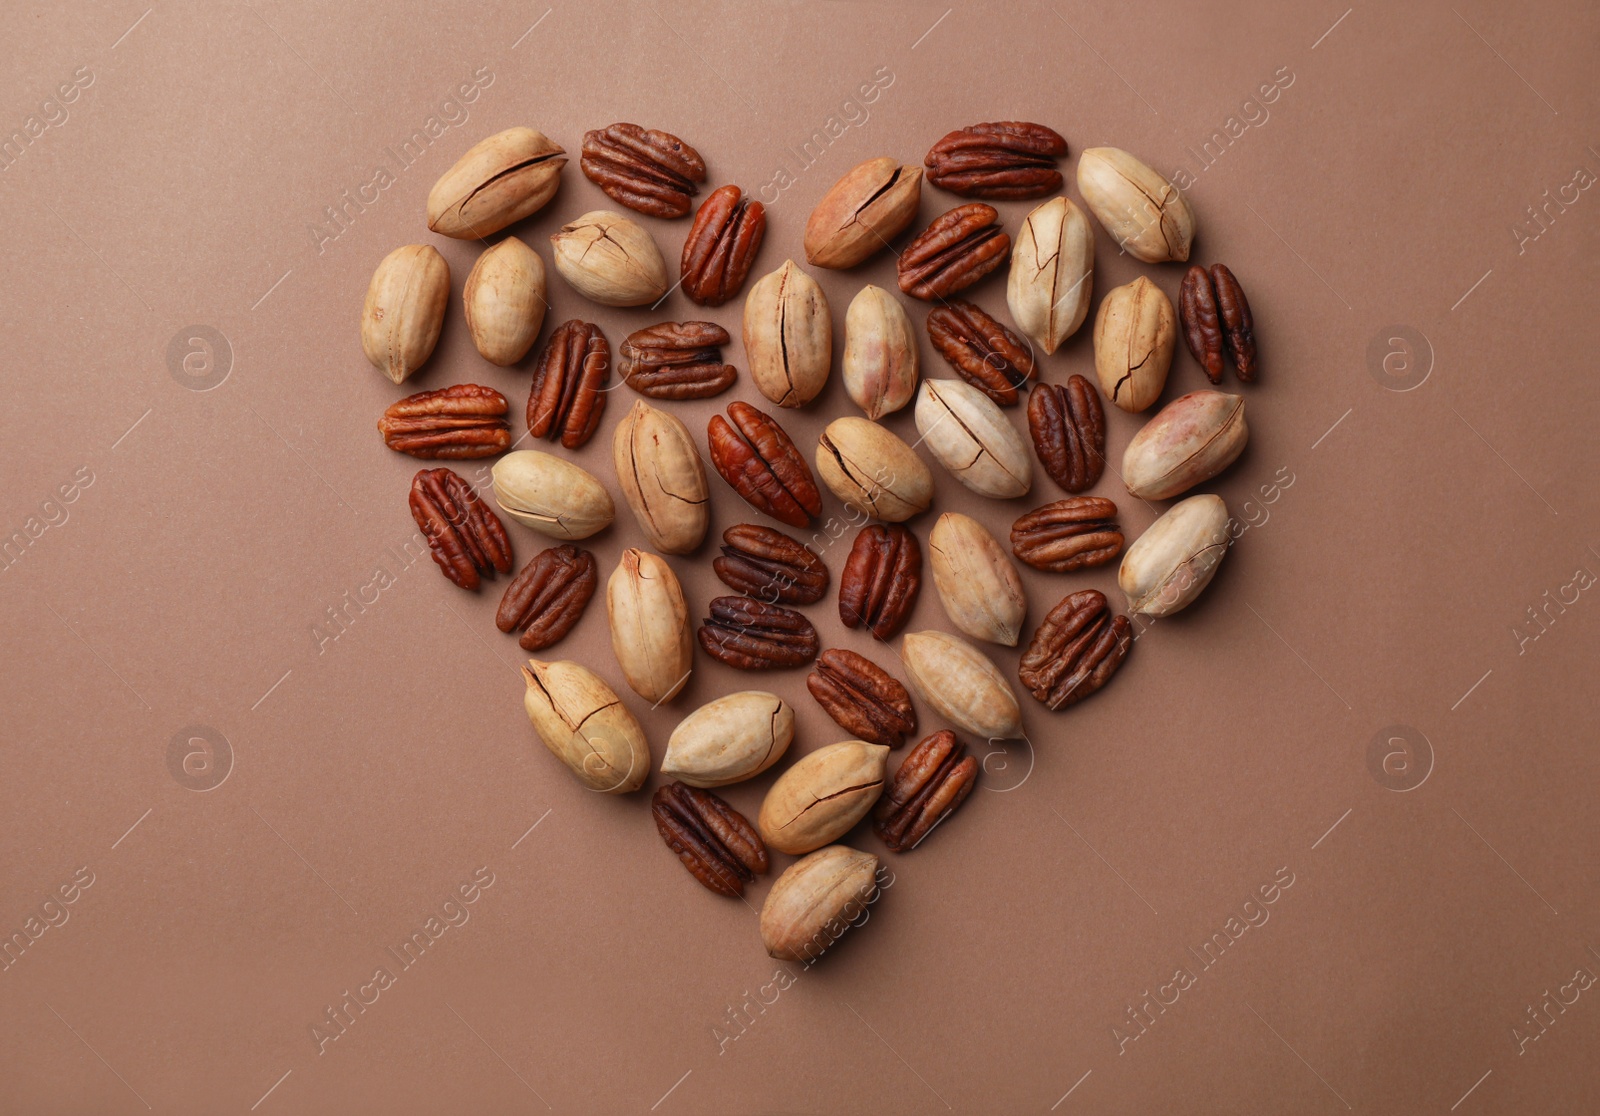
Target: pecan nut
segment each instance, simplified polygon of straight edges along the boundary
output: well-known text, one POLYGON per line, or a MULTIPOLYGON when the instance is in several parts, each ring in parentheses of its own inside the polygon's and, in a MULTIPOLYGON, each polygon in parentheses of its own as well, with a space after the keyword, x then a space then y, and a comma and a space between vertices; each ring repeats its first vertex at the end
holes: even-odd
POLYGON ((409 503, 413 518, 427 539, 433 558, 448 579, 461 588, 474 591, 480 586, 481 576, 511 572, 511 545, 500 520, 478 497, 470 485, 461 476, 446 468, 419 471, 414 478, 409 503))
POLYGON ((750 506, 791 526, 806 528, 822 513, 821 497, 810 469, 785 431, 772 417, 741 400, 728 404, 727 416, 713 415, 708 424, 708 450, 715 470, 750 506))
POLYGON ((924 160, 929 183, 963 196, 1003 200, 1029 199, 1053 193, 1061 188, 1063 179, 1055 161, 1067 154, 1067 142, 1057 132, 1040 124, 1010 121, 977 124, 951 132, 932 147, 924 160))
POLYGON ((408 396, 387 408, 377 426, 388 448, 422 459, 468 459, 492 456, 504 452, 511 444, 507 399, 495 389, 473 384, 461 384, 408 396))
POLYGON ((980 389, 999 405, 1009 406, 1018 401, 1018 389, 1036 375, 1036 366, 1031 348, 1010 330, 976 305, 963 301, 955 301, 931 310, 927 316, 926 327, 933 346, 965 381, 980 389))
POLYGON ((1211 383, 1218 384, 1222 381, 1225 355, 1231 358, 1241 383, 1255 382, 1257 368, 1253 321, 1248 302, 1237 280, 1226 266, 1218 263, 1208 270, 1197 265, 1190 267, 1180 287, 1179 314, 1185 343, 1191 353, 1201 365, 1211 383))
POLYGON ((508 586, 496 613, 496 626, 505 634, 521 629, 519 644, 525 651, 536 651, 551 646, 566 636, 581 618, 597 586, 597 564, 592 553, 568 543, 542 551, 526 564, 508 586))
POLYGON ((1124 539, 1115 522, 1117 508, 1114 502, 1102 497, 1070 497, 1041 506, 1018 518, 1011 529, 1010 540, 1013 555, 1031 567, 1049 572, 1068 572, 1107 563, 1121 551, 1124 539))
POLYGON ((534 437, 558 440, 565 449, 577 449, 586 443, 597 430, 605 408, 607 392, 603 389, 609 377, 609 346, 599 326, 575 319, 562 323, 551 334, 534 367, 526 414, 529 433, 534 437))
POLYGON ((659 834, 694 878, 711 891, 730 897, 742 897, 744 885, 769 869, 767 849, 756 829, 724 800, 710 792, 675 782, 659 787, 653 798, 652 810, 659 834))
POLYGON ((723 362, 720 347, 730 342, 730 334, 721 326, 711 322, 690 321, 686 322, 666 322, 631 333, 620 345, 619 375, 632 389, 648 397, 671 400, 707 399, 732 386, 737 376, 736 367, 723 362))
POLYGON ((1067 492, 1080 493, 1096 484, 1104 471, 1106 427, 1104 411, 1098 393, 1085 377, 1074 373, 1065 385, 1041 383, 1031 393, 1027 409, 1028 424, 1036 455, 1052 479, 1067 492))
POLYGON ((921 583, 922 557, 920 546, 914 534, 904 526, 873 524, 860 529, 855 539, 840 579, 839 610, 841 620, 847 628, 866 627, 876 640, 887 641, 905 625, 916 602, 921 583))
POLYGON ((771 528, 748 524, 739 524, 726 529, 723 534, 722 555, 712 561, 713 569, 718 579, 736 591, 759 600, 783 604, 810 604, 822 599, 829 582, 828 568, 814 552, 790 536, 771 528))
POLYGON ((816 657, 820 646, 817 631, 806 617, 788 608, 746 597, 724 596, 711 599, 708 616, 696 634, 701 646, 711 657, 724 664, 741 670, 763 670, 800 666, 816 657))
POLYGON ((901 746, 908 735, 916 730, 917 722, 915 710, 906 687, 871 660, 847 649, 832 648, 823 652, 807 679, 807 688, 822 709, 845 731, 862 740, 894 748, 901 746))
POLYGON ((1035 698, 1052 710, 1067 708, 1101 689, 1124 661, 1131 646, 1130 623, 1126 615, 1113 615, 1104 593, 1089 588, 1069 595, 1052 609, 1034 635, 1019 662, 1019 678, 1035 698))
POLYGON ((694 148, 673 134, 628 123, 615 123, 604 128, 584 133, 580 163, 582 172, 616 202, 647 215, 667 219, 681 217, 688 213, 691 198, 706 179, 705 162, 694 148))
POLYGON ((903 852, 914 848, 965 801, 975 785, 979 766, 975 757, 966 755, 966 748, 950 730, 943 730, 924 739, 905 757, 874 811, 873 829, 892 851, 903 852))
POLYGON ((766 218, 763 204, 743 194, 738 186, 728 185, 715 190, 699 208, 683 248, 680 269, 683 291, 694 303, 707 306, 718 306, 733 298, 743 286, 764 237, 766 218))
POLYGON ((998 225, 998 211, 985 203, 969 203, 953 209, 937 218, 908 245, 897 264, 898 282, 903 293, 928 301, 939 301, 977 282, 1005 262, 1011 247, 1011 239, 998 225))

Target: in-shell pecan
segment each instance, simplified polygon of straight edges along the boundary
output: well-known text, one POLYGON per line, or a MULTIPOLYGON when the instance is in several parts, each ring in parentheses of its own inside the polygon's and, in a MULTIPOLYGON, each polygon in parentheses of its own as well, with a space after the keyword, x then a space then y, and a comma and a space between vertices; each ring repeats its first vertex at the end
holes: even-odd
POLYGON ((729 343, 731 335, 721 326, 709 321, 663 322, 630 334, 620 345, 619 373, 623 381, 636 391, 653 399, 685 400, 711 397, 730 387, 738 376, 735 367, 723 362, 720 347, 729 343))
POLYGON ((904 626, 915 604, 921 585, 922 553, 915 535, 902 525, 871 524, 861 529, 855 539, 841 576, 839 606, 841 621, 849 628, 866 627, 878 641, 887 641, 904 626))
POLYGON ((508 420, 509 404, 503 395, 494 389, 474 384, 459 384, 446 388, 418 393, 396 402, 387 409, 377 425, 388 447, 411 456, 426 459, 467 459, 491 456, 504 452, 511 443, 508 420))
POLYGON ((834 648, 824 651, 807 679, 808 690, 821 707, 837 724, 857 738, 897 749, 917 726, 915 710, 905 686, 875 663, 853 651, 834 648))
POLYGON ((1078 493, 1092 487, 1101 477, 1105 464, 1105 417, 1099 394, 1085 377, 1074 373, 1064 385, 1041 383, 1031 392, 1027 409, 1028 423, 1035 453, 1047 472, 1056 483, 1069 492, 1078 493))
POLYGON ((597 325, 574 319, 563 323, 552 332, 535 366, 526 414, 530 435, 559 441, 564 448, 575 449, 585 444, 598 428, 605 406, 610 354, 608 342, 597 325))
POLYGON ((597 563, 592 553, 569 544, 543 550, 521 570, 509 585, 497 610, 496 625, 504 633, 522 629, 519 644, 525 651, 537 651, 558 642, 573 628, 581 617, 597 586, 597 563))
POLYGON ((821 498, 809 467, 785 431, 771 416, 740 400, 727 405, 728 418, 714 414, 708 424, 708 452, 718 473, 752 507, 794 527, 808 527, 822 512, 821 498))
POLYGON ((651 216, 670 219, 686 215, 691 199, 706 178, 706 167, 699 153, 680 138, 664 131, 646 129, 632 123, 616 123, 584 134, 580 164, 583 173, 616 202, 651 216))
POLYGON ((904 293, 928 301, 939 301, 975 283, 1004 263, 1010 251, 1011 239, 998 225, 998 211, 985 203, 969 203, 955 208, 940 216, 904 250, 897 264, 899 286, 904 293))
POLYGON ((743 286, 764 236, 766 220, 763 204, 746 196, 734 184, 716 189, 702 204, 697 213, 683 248, 680 270, 683 290, 690 299, 699 305, 718 306, 735 296, 743 286))
POLYGON ((469 483, 446 467, 419 471, 414 478, 408 503, 414 519, 428 541, 433 558, 448 579, 464 589, 476 590, 481 583, 481 576, 510 572, 512 558, 509 540, 499 518, 477 496, 469 483))
POLYGON ((1050 611, 1033 637, 1019 662, 1019 678, 1035 697, 1053 711, 1069 707, 1101 689, 1124 661, 1131 646, 1130 623, 1126 615, 1113 615, 1103 592, 1089 588, 1069 595, 1050 611))
POLYGON ((710 616, 704 620, 697 634, 702 648, 717 661, 742 670, 761 670, 800 666, 816 657, 819 645, 818 635, 812 623, 804 616, 788 608, 747 597, 723 596, 712 599, 709 605, 710 616))
POLYGON ((822 599, 829 581, 828 569, 819 556, 790 536, 771 528, 748 524, 728 527, 723 534, 722 555, 713 560, 713 569, 717 577, 732 589, 759 600, 782 604, 810 604, 822 599))
POLYGON ((1241 383, 1254 383, 1257 371, 1253 321, 1248 302, 1237 280, 1226 266, 1218 263, 1208 270, 1197 265, 1189 267, 1180 289, 1179 309, 1182 330, 1186 345, 1213 384, 1221 383, 1223 374, 1225 349, 1232 360, 1241 383))
POLYGON ((901 852, 914 848, 938 825, 966 800, 977 780, 979 766, 975 757, 966 755, 966 749, 948 729, 927 737, 906 755, 875 809, 873 829, 892 851, 901 852))
POLYGON ((1125 539, 1114 521, 1118 509, 1113 501, 1100 497, 1071 497, 1040 506, 1017 519, 1009 533, 1013 555, 1031 567, 1050 572, 1068 572, 1105 563, 1116 557, 1125 539))
POLYGON ((928 182, 962 196, 1007 200, 1041 197, 1061 189, 1063 179, 1055 161, 1068 153, 1065 139, 1052 129, 1032 122, 996 122, 978 124, 949 133, 928 152, 925 161, 928 182))
POLYGON ((660 786, 653 797, 652 810, 660 836, 700 884, 717 893, 732 897, 742 896, 745 884, 768 870, 769 862, 765 844, 753 826, 718 795, 677 782, 660 786))
POLYGON ((980 389, 999 405, 1009 406, 1017 402, 1019 388, 1037 374, 1031 347, 982 309, 969 302, 955 301, 930 310, 925 325, 932 344, 965 381, 980 389))

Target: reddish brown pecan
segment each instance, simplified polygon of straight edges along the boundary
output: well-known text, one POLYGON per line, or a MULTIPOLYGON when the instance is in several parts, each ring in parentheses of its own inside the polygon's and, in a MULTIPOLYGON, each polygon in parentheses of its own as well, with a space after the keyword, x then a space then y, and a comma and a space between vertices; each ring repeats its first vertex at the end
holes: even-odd
POLYGON ((808 690, 825 712, 846 731, 867 742, 898 748, 917 725, 915 710, 905 686, 875 663, 853 651, 836 648, 824 651, 807 679, 808 690))
POLYGON ((906 248, 897 265, 899 287, 904 293, 928 301, 941 301, 975 283, 1004 263, 1010 251, 1011 239, 998 225, 998 211, 985 203, 970 203, 955 208, 940 216, 906 248))
POLYGON ((1105 596, 1097 590, 1089 589, 1070 594, 1048 613, 1019 661, 1019 678, 1035 698, 1054 711, 1069 707, 1101 689, 1124 661, 1131 645, 1129 618, 1123 615, 1113 615, 1105 596))
POLYGON ((706 398, 718 394, 733 384, 737 376, 736 367, 723 362, 720 347, 730 342, 730 336, 722 326, 709 322, 690 321, 686 322, 666 322, 631 333, 620 346, 619 373, 623 381, 636 391, 651 398, 677 400, 706 398))
POLYGON ((875 809, 873 829, 892 851, 901 852, 914 848, 966 800, 977 780, 978 764, 951 731, 945 730, 927 737, 906 755, 875 809))
POLYGON ((915 604, 921 585, 922 553, 915 535, 903 525, 872 524, 861 529, 856 536, 841 576, 839 602, 840 619, 849 628, 866 627, 878 641, 887 641, 904 626, 915 604))
POLYGON ((726 665, 745 670, 763 670, 800 666, 816 657, 819 645, 818 635, 810 620, 793 610, 747 597, 725 596, 711 599, 708 616, 696 633, 702 648, 713 658, 726 665))
POLYGON ((670 219, 686 215, 691 199, 706 178, 706 168, 699 152, 678 137, 664 131, 648 130, 632 123, 616 123, 584 134, 580 164, 583 173, 616 202, 651 216, 670 219))
POLYGON ((558 642, 573 628, 581 617, 597 586, 597 563, 592 553, 568 543, 542 551, 521 570, 509 585, 497 610, 496 625, 505 634, 521 628, 519 644, 525 651, 537 651, 558 642))
POLYGON ((1115 522, 1117 507, 1113 501, 1099 497, 1071 497, 1047 504, 1025 514, 1015 521, 1010 533, 1012 552, 1020 560, 1034 568, 1050 572, 1067 572, 1106 563, 1120 554, 1124 539, 1115 522))
POLYGON ((1207 270, 1197 265, 1189 267, 1180 288, 1179 310, 1182 331, 1186 345, 1214 385, 1222 381, 1225 355, 1232 358, 1240 382, 1253 383, 1257 373, 1257 360, 1252 317, 1247 299, 1237 280, 1226 266, 1219 263, 1207 270))
POLYGON ((788 435, 771 416, 740 400, 728 405, 728 418, 714 414, 708 423, 708 451, 716 471, 751 506, 793 527, 808 527, 821 513, 821 498, 810 469, 788 435))
POLYGON ((795 539, 772 528, 741 523, 724 530, 721 556, 713 560, 713 569, 717 577, 732 589, 759 600, 782 604, 810 604, 822 599, 829 582, 828 568, 817 555, 795 539))
POLYGON ((692 875, 706 888, 729 897, 742 896, 745 884, 767 871, 769 864, 767 849, 755 828, 723 799, 713 793, 676 782, 660 786, 653 797, 652 810, 660 836, 692 875))
POLYGON ((1052 479, 1068 492, 1079 493, 1091 488, 1101 477, 1105 463, 1105 417, 1098 390, 1084 377, 1074 373, 1064 385, 1041 383, 1032 390, 1027 407, 1028 424, 1036 455, 1052 479))
POLYGON ((1252 317, 1248 302, 1240 285, 1227 267, 1219 263, 1211 266, 1210 275, 1216 289, 1218 310, 1227 334, 1228 348, 1233 359, 1238 377, 1244 383, 1254 383, 1257 374, 1256 351, 1252 317))
POLYGON ((742 195, 738 186, 727 185, 710 194, 698 211, 683 248, 680 269, 683 290, 693 302, 707 306, 719 306, 735 296, 743 286, 764 236, 766 219, 762 203, 742 195))
POLYGON ((932 344, 965 381, 978 388, 1000 405, 1009 406, 1018 401, 1018 388, 1035 377, 1036 367, 1031 348, 1010 330, 976 305, 963 301, 955 301, 931 310, 927 316, 926 327, 932 344))
POLYGON ((424 459, 468 459, 492 456, 505 451, 511 442, 507 418, 509 404, 503 395, 493 389, 473 384, 461 384, 408 396, 387 408, 377 426, 387 446, 393 450, 424 459))
POLYGON ((556 440, 566 449, 578 449, 592 437, 603 415, 607 393, 603 389, 609 377, 610 348, 599 326, 574 319, 563 323, 553 331, 535 365, 526 416, 531 436, 556 440))
POLYGON ((949 133, 928 152, 924 163, 929 183, 963 196, 1002 200, 1013 200, 1041 197, 1061 189, 1063 179, 1055 161, 1067 154, 1067 142, 1057 132, 1040 124, 1024 122, 996 122, 978 124, 949 133))
POLYGON ((446 467, 420 471, 415 475, 409 498, 409 505, 414 519, 428 541, 433 558, 450 581, 466 590, 477 590, 483 577, 511 571, 512 554, 509 540, 499 518, 483 503, 465 480, 446 467))

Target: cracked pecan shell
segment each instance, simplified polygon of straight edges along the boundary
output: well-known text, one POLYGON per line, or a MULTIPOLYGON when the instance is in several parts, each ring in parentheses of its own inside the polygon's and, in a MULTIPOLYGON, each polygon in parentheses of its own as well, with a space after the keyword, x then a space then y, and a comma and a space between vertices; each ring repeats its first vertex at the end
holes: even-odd
POLYGON ((1049 572, 1068 572, 1109 562, 1120 553, 1124 539, 1115 522, 1117 507, 1113 501, 1100 497, 1070 497, 1041 506, 1018 518, 1011 529, 1010 540, 1013 555, 1031 567, 1049 572))
POLYGON ((463 384, 414 394, 388 407, 377 425, 388 448, 422 459, 470 459, 491 456, 504 452, 511 444, 506 397, 494 389, 474 384, 463 384))
POLYGON ((922 557, 920 546, 914 534, 904 526, 873 524, 860 529, 854 541, 840 580, 839 611, 841 620, 847 628, 865 627, 878 641, 887 641, 904 626, 916 602, 921 583, 922 557))
POLYGON ((509 540, 499 518, 477 496, 469 483, 446 467, 420 471, 415 475, 409 498, 409 505, 414 519, 427 540, 434 560, 449 580, 466 590, 477 590, 483 576, 510 572, 512 556, 509 540))
POLYGON ((659 787, 653 798, 652 811, 660 836, 694 878, 709 890, 730 897, 742 896, 745 884, 769 869, 767 848, 755 828, 737 811, 717 795, 676 781, 659 787))
POLYGON ((1010 406, 1018 401, 1018 389, 1036 375, 1036 366, 1031 348, 1010 330, 976 305, 963 301, 955 301, 931 310, 927 316, 926 327, 932 344, 965 381, 981 390, 999 405, 1010 406))
POLYGON ((551 334, 535 365, 525 417, 532 437, 558 440, 564 448, 575 449, 584 445, 596 432, 605 408, 610 356, 609 346, 599 326, 575 319, 562 323, 551 334))
POLYGON ((926 738, 908 753, 888 785, 874 812, 873 829, 892 851, 903 852, 914 848, 965 801, 976 784, 979 766, 975 757, 966 755, 966 747, 947 729, 926 738))
POLYGON ((718 306, 733 298, 743 286, 764 237, 766 222, 764 205, 744 195, 738 186, 728 185, 716 189, 699 208, 683 248, 680 269, 683 290, 693 302, 707 306, 718 306))
POLYGON ((721 326, 709 321, 663 322, 631 333, 620 345, 619 372, 621 379, 637 392, 651 398, 677 400, 708 398, 726 390, 737 379, 737 369, 722 361, 721 346, 730 343, 730 334, 721 326))
POLYGON ((897 264, 899 288, 906 294, 928 301, 941 301, 975 283, 1005 263, 1012 240, 998 225, 998 211, 985 203, 969 203, 953 209, 937 218, 906 247, 897 264))
POLYGON ((1085 377, 1074 373, 1065 384, 1041 383, 1032 390, 1027 407, 1028 426, 1036 455, 1050 477, 1067 492, 1080 493, 1096 484, 1104 471, 1106 426, 1104 411, 1098 393, 1085 377))
POLYGON ((915 710, 906 687, 875 663, 851 650, 832 648, 823 652, 807 679, 807 688, 819 705, 845 731, 860 739, 894 748, 899 748, 918 725, 915 710))
POLYGON ((542 551, 526 564, 508 586, 496 613, 496 626, 505 634, 521 629, 519 644, 525 651, 536 651, 551 646, 568 634, 582 616, 597 586, 597 563, 592 553, 568 543, 542 551))
POLYGON ((977 124, 951 132, 932 147, 924 160, 929 183, 963 196, 1002 200, 1030 199, 1059 191, 1064 181, 1055 161, 1067 154, 1067 141, 1052 129, 1036 123, 1008 121, 977 124))
POLYGON ((718 579, 734 590, 756 599, 779 604, 810 604, 822 599, 829 582, 829 573, 821 558, 797 540, 772 528, 740 523, 724 530, 721 556, 713 560, 713 569, 718 579))
POLYGON ((1019 661, 1019 678, 1035 698, 1052 710, 1067 708, 1101 689, 1124 661, 1132 644, 1128 617, 1113 614, 1103 593, 1091 588, 1068 595, 1048 613, 1019 661))
POLYGON ((714 414, 708 422, 708 451, 716 471, 753 508, 794 527, 808 527, 822 512, 821 498, 810 469, 785 431, 772 417, 741 400, 728 404, 727 418, 714 414))
POLYGON ((705 162, 694 148, 676 136, 660 130, 647 130, 636 124, 619 122, 584 134, 579 164, 584 174, 614 200, 638 212, 664 219, 683 217, 689 211, 691 198, 706 179, 705 162))
POLYGON ((705 652, 721 663, 741 670, 766 670, 800 666, 816 657, 820 645, 816 629, 804 615, 787 608, 747 597, 723 596, 712 599, 708 609, 710 613, 696 633, 705 652))

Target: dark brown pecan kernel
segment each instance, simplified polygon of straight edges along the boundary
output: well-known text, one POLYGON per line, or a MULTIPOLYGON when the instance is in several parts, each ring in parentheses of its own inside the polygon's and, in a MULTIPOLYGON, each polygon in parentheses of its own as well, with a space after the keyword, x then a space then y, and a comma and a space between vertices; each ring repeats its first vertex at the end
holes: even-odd
POLYGON ((966 800, 977 780, 979 766, 975 757, 967 756, 965 747, 948 729, 927 737, 906 755, 875 809, 873 829, 892 851, 901 852, 914 848, 938 825, 966 800))
POLYGON ((1006 327, 973 303, 957 301, 930 310, 925 325, 932 344, 965 381, 981 390, 999 405, 1008 406, 1018 401, 1018 388, 1034 377, 1036 368, 1031 348, 1006 327))
POLYGON ((735 367, 722 361, 721 346, 730 343, 730 336, 722 326, 709 322, 690 321, 686 322, 666 322, 631 333, 620 345, 619 373, 623 381, 640 394, 656 399, 683 400, 706 398, 718 394, 733 384, 737 376, 735 367))
POLYGON ((446 467, 420 471, 415 475, 409 498, 409 505, 414 519, 428 541, 433 558, 450 581, 466 590, 476 590, 481 583, 481 576, 510 572, 512 557, 509 540, 499 518, 483 503, 465 480, 446 467))
POLYGON ((653 798, 652 810, 660 836, 693 876, 706 888, 729 897, 742 896, 745 884, 768 870, 769 861, 765 844, 751 823, 717 795, 677 782, 658 787, 653 798))
POLYGON ((710 616, 703 621, 697 635, 702 648, 718 662, 743 670, 762 670, 800 666, 816 657, 819 645, 818 635, 810 620, 793 610, 747 597, 725 596, 712 599, 709 605, 710 616))
POLYGON ((1051 478, 1068 492, 1079 493, 1091 488, 1101 477, 1105 464, 1105 417, 1098 390, 1084 377, 1074 373, 1064 385, 1041 383, 1032 390, 1027 407, 1028 424, 1036 455, 1051 478))
POLYGON ((759 600, 782 604, 810 604, 820 600, 826 591, 829 580, 828 568, 817 555, 798 541, 772 528, 748 524, 728 527, 723 534, 722 556, 713 560, 713 569, 717 577, 732 589, 759 600))
POLYGON ((689 210, 690 200, 707 177, 704 162, 695 149, 672 134, 627 123, 618 123, 584 134, 580 164, 583 173, 616 202, 647 215, 668 219, 684 216, 689 210))
POLYGON ((526 413, 529 432, 533 437, 557 440, 568 450, 583 446, 598 428, 605 406, 607 392, 603 390, 609 376, 610 348, 599 326, 574 319, 563 323, 553 331, 535 365, 526 413))
POLYGON ((1055 161, 1068 153, 1065 139, 1053 130, 1040 124, 1024 122, 996 122, 978 124, 949 133, 928 152, 924 163, 929 183, 963 196, 1002 200, 1026 199, 1045 196, 1060 189, 1063 179, 1055 161))
POLYGON ((906 294, 928 301, 939 301, 975 283, 1004 263, 1010 251, 1011 239, 998 225, 998 211, 985 203, 970 203, 955 208, 935 219, 928 228, 908 245, 897 264, 899 288, 906 294))
POLYGON ((1209 271, 1197 265, 1188 268, 1180 288, 1179 310, 1182 331, 1186 345, 1214 385, 1222 381, 1225 354, 1232 359, 1239 379, 1245 383, 1255 382, 1257 369, 1253 322, 1248 302, 1235 277, 1225 265, 1213 264, 1209 271))
POLYGON ((1120 553, 1124 539, 1114 520, 1118 509, 1113 501, 1100 497, 1070 497, 1041 506, 1016 520, 1009 534, 1013 555, 1031 567, 1049 572, 1068 572, 1109 562, 1120 553))
POLYGON ((573 628, 581 617, 597 586, 597 565, 594 555, 569 543, 543 550, 521 570, 509 585, 497 610, 496 625, 505 634, 522 628, 519 644, 525 651, 537 651, 558 642, 573 628))
POLYGON ((915 710, 906 687, 872 661, 850 650, 834 648, 824 651, 807 679, 808 690, 825 712, 846 731, 867 742, 898 748, 917 725, 915 710))
POLYGON ((696 304, 717 307, 735 296, 743 286, 764 236, 766 220, 763 204, 741 194, 739 187, 728 184, 710 194, 698 211, 683 248, 680 269, 683 291, 696 304))
POLYGON ((1239 380, 1245 383, 1254 383, 1257 373, 1256 348, 1253 330, 1253 320, 1248 302, 1240 285, 1227 267, 1219 263, 1211 266, 1210 275, 1216 291, 1218 311, 1226 331, 1228 346, 1239 380))
POLYGON ((808 527, 822 512, 821 498, 809 466, 781 426, 767 414, 740 400, 727 405, 728 418, 714 414, 708 424, 708 451, 716 471, 751 506, 793 527, 808 527))
POLYGON ((877 641, 887 641, 904 626, 915 604, 921 584, 922 553, 915 535, 905 526, 873 524, 861 529, 856 536, 841 576, 839 602, 840 619, 849 628, 866 627, 877 641))
POLYGON ((511 443, 508 420, 509 404, 503 395, 494 389, 474 384, 461 384, 408 396, 387 408, 377 426, 387 446, 393 450, 423 459, 466 459, 492 456, 505 451, 511 443))
POLYGON ((1101 689, 1120 666, 1131 648, 1130 624, 1126 615, 1113 615, 1104 594, 1089 588, 1069 595, 1048 613, 1019 661, 1019 678, 1032 695, 1053 711, 1069 707, 1101 689))

